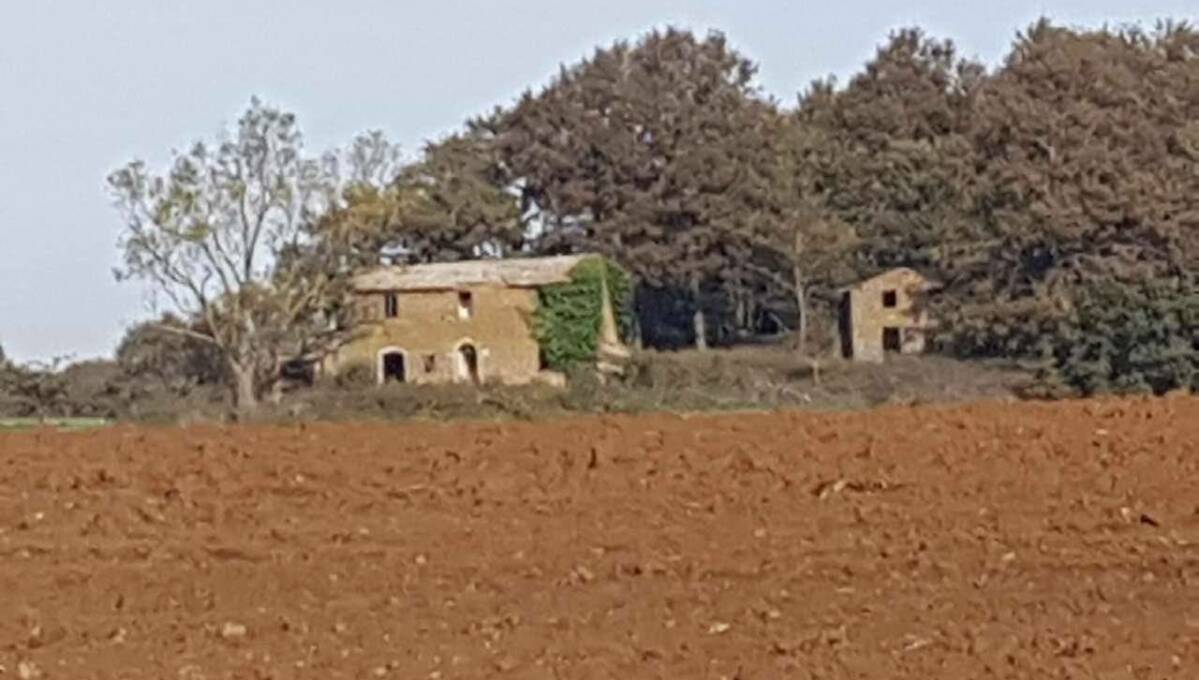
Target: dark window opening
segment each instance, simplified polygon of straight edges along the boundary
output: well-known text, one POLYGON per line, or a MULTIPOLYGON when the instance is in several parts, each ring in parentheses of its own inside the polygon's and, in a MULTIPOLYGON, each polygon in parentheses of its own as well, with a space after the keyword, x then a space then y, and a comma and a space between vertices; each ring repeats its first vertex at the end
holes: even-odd
POLYGON ((426 373, 431 373, 435 371, 436 367, 436 355, 430 354, 425 356, 424 361, 424 369, 426 373))
POLYGON ((470 319, 473 315, 473 294, 469 291, 460 291, 458 294, 459 318, 464 319, 470 319))
POLYGON ((459 351, 462 362, 462 367, 466 373, 465 377, 472 383, 479 384, 479 369, 477 352, 474 346, 469 344, 460 346, 459 351))
POLYGON ((544 371, 549 369, 549 364, 547 355, 544 349, 539 349, 538 357, 539 369, 540 370, 544 371))
POLYGON ((902 338, 901 329, 892 327, 888 327, 883 329, 883 350, 889 352, 900 352, 902 349, 902 338))
POLYGON ((281 368, 281 374, 283 378, 287 380, 300 382, 310 386, 314 383, 316 374, 316 368, 313 362, 298 359, 294 359, 284 363, 281 368))
POLYGON ((882 299, 884 308, 895 308, 897 305, 898 299, 896 290, 883 291, 882 299))
POLYGON ((406 382, 406 364, 404 354, 400 352, 390 352, 383 355, 382 366, 382 382, 406 382))
POLYGON ((398 315, 398 296, 394 293, 388 293, 384 299, 384 314, 385 318, 396 318, 398 315))

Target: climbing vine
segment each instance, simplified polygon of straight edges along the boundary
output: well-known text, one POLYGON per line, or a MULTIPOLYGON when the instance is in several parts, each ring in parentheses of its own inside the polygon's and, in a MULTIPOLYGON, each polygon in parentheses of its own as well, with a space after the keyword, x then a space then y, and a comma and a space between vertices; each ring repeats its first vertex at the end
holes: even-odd
POLYGON ((570 281, 541 288, 533 322, 534 333, 549 367, 556 370, 565 370, 570 366, 595 361, 603 317, 603 287, 606 283, 621 338, 627 337, 632 322, 631 303, 632 285, 627 275, 607 259, 598 258, 583 261, 572 271, 570 281))

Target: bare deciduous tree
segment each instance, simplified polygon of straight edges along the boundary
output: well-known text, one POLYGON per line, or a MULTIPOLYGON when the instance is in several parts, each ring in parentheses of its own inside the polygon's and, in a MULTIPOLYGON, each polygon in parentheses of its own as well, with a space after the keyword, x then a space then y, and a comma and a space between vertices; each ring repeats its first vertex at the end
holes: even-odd
MULTIPOLYGON (((247 412, 277 384, 281 363, 327 329, 327 312, 339 293, 340 278, 327 253, 321 267, 308 262, 311 223, 337 200, 341 188, 337 156, 307 157, 295 116, 253 99, 234 130, 213 146, 197 142, 185 153, 175 153, 170 169, 157 175, 141 161, 132 162, 108 176, 109 187, 125 225, 119 241, 125 260, 117 278, 146 281, 184 317, 197 320, 202 331, 178 326, 164 328, 215 345, 227 362, 236 408, 247 412)), ((378 134, 361 137, 351 151, 345 175, 365 181, 385 173, 394 159, 392 150, 378 134)))

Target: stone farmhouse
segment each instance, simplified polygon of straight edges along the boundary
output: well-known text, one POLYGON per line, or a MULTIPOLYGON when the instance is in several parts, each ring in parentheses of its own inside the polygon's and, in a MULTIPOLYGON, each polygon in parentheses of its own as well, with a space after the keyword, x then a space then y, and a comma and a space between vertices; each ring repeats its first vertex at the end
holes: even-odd
POLYGON ((898 268, 887 271, 842 290, 839 318, 839 331, 842 358, 870 362, 882 362, 888 353, 911 354, 921 353, 925 350, 927 332, 933 327, 926 311, 918 303, 919 295, 936 289, 936 284, 912 269, 898 268))
MULTIPOLYGON (((532 327, 540 287, 569 281, 573 269, 594 254, 537 258, 463 261, 417 265, 382 266, 357 275, 352 282, 354 321, 351 339, 324 362, 323 372, 335 374, 354 366, 369 366, 379 384, 392 381, 421 384, 470 383, 525 384, 538 381, 563 385, 564 377, 547 369, 532 327)), ((605 289, 600 350, 619 355, 622 351, 612 305, 605 289)))

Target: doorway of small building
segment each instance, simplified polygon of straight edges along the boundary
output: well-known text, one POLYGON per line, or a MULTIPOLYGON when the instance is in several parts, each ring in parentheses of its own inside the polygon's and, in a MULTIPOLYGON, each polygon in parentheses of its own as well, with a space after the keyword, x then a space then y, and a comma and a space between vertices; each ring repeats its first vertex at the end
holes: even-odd
POLYGON ((402 350, 394 349, 390 349, 381 351, 379 361, 379 383, 384 384, 395 382, 401 383, 406 382, 406 355, 402 350))
POLYGON ((459 377, 461 382, 469 382, 476 385, 480 384, 480 380, 479 359, 477 349, 473 344, 466 342, 458 346, 459 364, 459 377))
POLYGON ((842 358, 847 359, 854 359, 854 343, 852 321, 852 301, 850 292, 844 291, 841 296, 838 308, 838 329, 842 358))
POLYGON ((902 351, 902 338, 901 329, 893 327, 887 327, 883 329, 883 348, 885 352, 898 353, 902 351))

